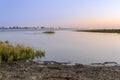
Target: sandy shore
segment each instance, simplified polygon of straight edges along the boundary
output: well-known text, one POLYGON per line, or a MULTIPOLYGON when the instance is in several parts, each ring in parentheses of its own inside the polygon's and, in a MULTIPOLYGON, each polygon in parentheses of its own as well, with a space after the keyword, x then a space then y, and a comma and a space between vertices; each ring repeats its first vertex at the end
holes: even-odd
POLYGON ((96 66, 95 64, 90 65, 86 65, 80 64, 70 65, 63 63, 61 63, 53 61, 37 62, 32 62, 34 61, 28 62, 21 61, 21 62, 6 63, 0 64, 0 80, 120 80, 120 66, 117 65, 113 66, 98 66, 100 65, 96 66))

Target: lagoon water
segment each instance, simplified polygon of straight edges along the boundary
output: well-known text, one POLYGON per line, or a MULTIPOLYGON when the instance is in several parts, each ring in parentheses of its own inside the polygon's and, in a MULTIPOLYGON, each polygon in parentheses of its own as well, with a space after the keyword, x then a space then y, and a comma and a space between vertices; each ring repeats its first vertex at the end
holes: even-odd
POLYGON ((46 56, 42 60, 56 61, 63 62, 71 61, 74 63, 78 63, 87 64, 101 62, 112 61, 120 63, 120 34, 104 33, 95 33, 83 32, 65 31, 56 31, 55 34, 43 34, 42 31, 1 31, 0 34, 0 40, 4 40, 3 41, 7 40, 14 44, 20 43, 21 44, 28 45, 26 46, 31 46, 36 49, 44 50, 46 52, 46 56))

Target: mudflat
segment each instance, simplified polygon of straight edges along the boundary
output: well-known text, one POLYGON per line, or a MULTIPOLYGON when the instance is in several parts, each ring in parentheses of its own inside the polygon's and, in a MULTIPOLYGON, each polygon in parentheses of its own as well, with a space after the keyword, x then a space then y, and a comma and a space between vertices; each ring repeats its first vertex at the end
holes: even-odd
POLYGON ((4 63, 0 64, 0 80, 120 80, 120 67, 119 65, 111 66, 101 66, 97 64, 97 67, 96 64, 92 65, 75 64, 74 65, 65 63, 63 63, 52 61, 37 62, 31 61, 27 62, 23 61, 18 61, 20 62, 4 63))

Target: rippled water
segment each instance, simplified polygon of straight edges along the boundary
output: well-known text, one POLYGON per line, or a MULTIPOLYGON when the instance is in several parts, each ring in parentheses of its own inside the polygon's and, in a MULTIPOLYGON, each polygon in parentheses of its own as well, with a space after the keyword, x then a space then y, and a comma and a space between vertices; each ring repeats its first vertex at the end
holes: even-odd
POLYGON ((1 31, 0 34, 0 40, 6 41, 4 40, 9 40, 10 42, 15 44, 20 43, 34 47, 36 49, 38 49, 45 50, 46 54, 46 57, 42 60, 48 60, 53 61, 51 60, 63 62, 71 61, 75 63, 81 63, 86 64, 99 62, 112 61, 120 63, 120 34, 104 33, 93 33, 83 32, 65 31, 56 31, 55 34, 43 34, 42 31, 1 31))

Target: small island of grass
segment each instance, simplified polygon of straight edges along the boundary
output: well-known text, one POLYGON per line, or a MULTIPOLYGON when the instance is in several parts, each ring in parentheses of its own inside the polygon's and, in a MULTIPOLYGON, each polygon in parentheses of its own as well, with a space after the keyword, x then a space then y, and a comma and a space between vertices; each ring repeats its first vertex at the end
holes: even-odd
POLYGON ((20 44, 14 45, 9 43, 9 41, 5 41, 5 42, 0 41, 0 63, 7 62, 9 63, 15 61, 19 61, 23 60, 24 61, 29 60, 33 60, 36 56, 38 58, 44 56, 45 56, 45 52, 44 52, 40 50, 35 50, 31 47, 25 46, 20 44))
POLYGON ((87 30, 75 30, 78 32, 93 32, 106 33, 120 33, 120 29, 89 29, 87 30))
POLYGON ((54 34, 56 32, 52 31, 46 31, 42 33, 46 34, 54 34))

